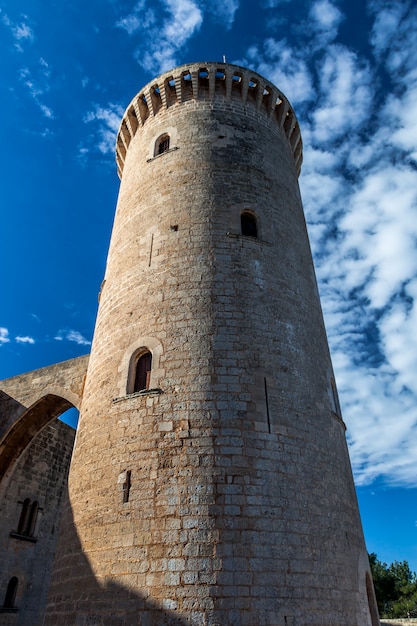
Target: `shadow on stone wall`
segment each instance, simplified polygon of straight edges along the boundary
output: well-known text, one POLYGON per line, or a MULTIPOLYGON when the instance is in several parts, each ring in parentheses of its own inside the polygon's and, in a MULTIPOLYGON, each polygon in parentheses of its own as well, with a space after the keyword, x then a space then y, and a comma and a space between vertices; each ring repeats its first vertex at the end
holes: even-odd
MULTIPOLYGON (((176 615, 175 608, 165 609, 130 587, 107 581, 102 584, 97 580, 83 551, 73 519, 71 506, 67 496, 61 522, 60 536, 58 542, 57 554, 54 565, 45 618, 41 626, 60 626, 64 625, 79 626, 182 626, 203 623, 201 612, 187 617, 176 615)), ((134 572, 130 578, 134 582, 134 572)))

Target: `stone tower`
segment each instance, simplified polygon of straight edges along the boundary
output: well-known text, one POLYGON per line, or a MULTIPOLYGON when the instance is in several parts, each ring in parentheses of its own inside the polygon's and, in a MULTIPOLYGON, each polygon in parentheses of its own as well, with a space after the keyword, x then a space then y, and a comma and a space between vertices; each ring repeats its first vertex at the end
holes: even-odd
POLYGON ((227 64, 202 63, 179 67, 155 79, 140 91, 125 111, 117 141, 117 160, 121 184, 69 480, 69 502, 64 515, 45 624, 138 625, 274 626, 299 625, 365 626, 378 624, 363 537, 340 412, 297 181, 303 155, 299 126, 287 99, 276 87, 254 72, 227 64))

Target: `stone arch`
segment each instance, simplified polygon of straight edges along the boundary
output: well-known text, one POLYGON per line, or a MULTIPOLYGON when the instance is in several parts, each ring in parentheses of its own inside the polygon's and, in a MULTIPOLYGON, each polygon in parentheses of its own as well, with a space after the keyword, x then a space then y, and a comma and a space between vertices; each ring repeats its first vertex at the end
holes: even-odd
POLYGON ((1 587, 5 588, 13 575, 19 579, 15 607, 8 608, 9 612, 18 611, 25 623, 41 623, 48 589, 62 507, 67 495, 68 474, 75 435, 74 429, 56 419, 70 407, 80 408, 88 360, 86 356, 67 361, 0 381, 0 529, 0 556, 2 564, 1 587))
POLYGON ((45 426, 58 417, 64 412, 75 405, 66 398, 51 394, 47 394, 41 398, 28 408, 19 418, 11 428, 0 444, 0 480, 4 477, 7 471, 20 456, 33 439, 45 426))
POLYGON ((0 381, 0 413, 2 417, 0 424, 0 480, 38 433, 51 422, 71 407, 80 408, 88 362, 88 355, 0 381))

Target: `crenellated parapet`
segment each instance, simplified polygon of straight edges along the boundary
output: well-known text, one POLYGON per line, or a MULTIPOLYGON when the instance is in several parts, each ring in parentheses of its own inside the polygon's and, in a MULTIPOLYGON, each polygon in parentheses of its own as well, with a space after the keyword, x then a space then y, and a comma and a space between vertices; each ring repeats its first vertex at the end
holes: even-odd
POLYGON ((260 75, 250 70, 234 65, 210 62, 183 65, 161 75, 150 82, 136 95, 127 108, 120 125, 116 143, 116 159, 119 177, 122 177, 125 159, 130 142, 137 132, 146 122, 148 118, 155 116, 162 110, 193 100, 204 100, 215 101, 222 98, 227 101, 240 100, 245 107, 251 107, 275 121, 285 134, 293 154, 297 172, 299 174, 302 162, 302 140, 298 122, 288 100, 281 91, 260 75))

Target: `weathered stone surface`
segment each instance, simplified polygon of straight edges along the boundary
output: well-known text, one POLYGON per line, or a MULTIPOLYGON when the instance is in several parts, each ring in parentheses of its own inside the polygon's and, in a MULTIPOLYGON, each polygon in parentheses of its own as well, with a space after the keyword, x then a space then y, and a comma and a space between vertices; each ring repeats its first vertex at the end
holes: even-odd
POLYGON ((342 423, 336 412, 331 390, 332 372, 297 181, 300 153, 292 142, 300 142, 294 114, 280 116, 274 107, 278 94, 286 111, 290 105, 265 80, 238 67, 207 65, 180 68, 155 80, 132 101, 122 123, 118 144, 118 161, 123 174, 70 476, 71 516, 69 511, 45 624, 65 623, 69 611, 76 610, 80 623, 108 624, 108 607, 101 604, 112 584, 120 591, 110 605, 130 624, 182 623, 212 625, 306 624, 344 626, 371 624, 365 582, 369 572, 342 423), (150 387, 163 392, 126 396, 130 359, 143 347, 154 353, 150 387), (240 235, 241 212, 250 210, 258 222, 258 238, 240 235), (170 150, 155 157, 153 148, 163 134, 170 135, 170 150), (131 471, 129 499, 126 503, 119 476, 131 471), (77 554, 67 539, 75 527, 82 547, 77 554), (74 563, 77 573, 58 577, 74 563), (275 98, 265 103, 262 95, 270 90, 275 98))

